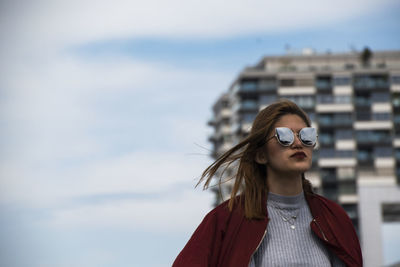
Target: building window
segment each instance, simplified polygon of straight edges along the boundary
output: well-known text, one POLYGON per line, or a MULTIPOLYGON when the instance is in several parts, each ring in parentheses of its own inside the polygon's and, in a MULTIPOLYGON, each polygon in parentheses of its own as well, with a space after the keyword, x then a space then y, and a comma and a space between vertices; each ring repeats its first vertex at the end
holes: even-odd
POLYGON ((331 114, 319 114, 318 117, 318 123, 322 126, 328 126, 332 125, 333 121, 333 115, 331 114))
POLYGON ((360 149, 357 152, 357 158, 360 163, 367 163, 372 162, 374 158, 373 155, 372 151, 368 150, 360 149))
POLYGON ((368 111, 358 111, 356 114, 356 120, 359 121, 370 121, 372 117, 371 113, 368 111))
POLYGON ((372 102, 369 95, 356 95, 355 98, 355 105, 360 106, 369 106, 373 103, 372 102))
POLYGON ((355 68, 355 65, 353 64, 348 63, 346 64, 345 64, 344 68, 347 70, 351 70, 355 68))
POLYGON ((390 100, 390 94, 387 92, 374 92, 371 94, 371 98, 372 102, 376 102, 374 103, 381 102, 389 102, 390 100))
POLYGON ((392 76, 391 79, 391 83, 394 84, 400 84, 400 76, 399 76, 395 75, 397 76, 392 76))
POLYGON ((276 101, 277 100, 277 96, 275 95, 261 95, 259 99, 259 100, 260 105, 268 105, 276 101))
POLYGON ((333 148, 321 148, 319 151, 319 157, 322 158, 349 158, 353 157, 353 155, 354 151, 350 150, 336 150, 333 148))
POLYGON ((294 102, 302 108, 313 108, 315 105, 314 97, 312 96, 286 96, 286 98, 294 102))
POLYGON ((382 143, 380 144, 392 143, 392 141, 391 136, 389 131, 383 131, 375 130, 377 131, 369 130, 359 130, 361 131, 356 131, 356 138, 358 143, 371 144, 382 143))
POLYGON ((246 113, 242 115, 242 121, 245 123, 252 123, 254 120, 257 114, 255 113, 246 113))
POLYGON ((335 99, 335 103, 340 104, 349 104, 353 101, 352 100, 351 96, 347 95, 336 95, 334 99, 335 99))
POLYGON ((229 106, 229 101, 228 100, 225 100, 221 101, 221 107, 224 108, 228 108, 229 106))
POLYGON ((388 83, 388 79, 386 75, 356 75, 354 79, 354 87, 358 88, 359 89, 364 89, 383 88, 388 88, 389 84, 388 83))
POLYGON ((295 82, 294 79, 284 79, 280 80, 280 86, 283 87, 293 87, 295 86, 295 82))
POLYGON ((335 77, 333 80, 333 84, 336 86, 347 86, 351 84, 351 78, 349 77, 335 77))
POLYGON ((256 91, 257 89, 257 80, 243 80, 241 83, 240 90, 245 92, 252 91, 256 91))
POLYGON ((392 98, 392 103, 393 107, 398 108, 400 107, 400 95, 394 94, 392 98))
POLYGON ((334 96, 333 96, 329 94, 321 94, 317 95, 317 103, 321 104, 326 103, 333 103, 334 99, 334 96))
POLYGON ((260 80, 259 84, 259 88, 260 90, 269 91, 275 91, 277 86, 277 82, 276 79, 270 78, 272 79, 264 79, 260 80))
POLYGON ((386 121, 391 119, 391 114, 389 113, 373 113, 372 116, 372 120, 381 121, 387 120, 386 121))
POLYGON ((400 125, 400 114, 395 114, 393 117, 393 121, 395 125, 400 125))
MULTIPOLYGON (((325 133, 321 132, 323 133, 319 133, 318 139, 319 143, 323 146, 328 146, 333 144, 334 142, 333 135, 329 133, 325 133)), ((323 157, 327 155, 328 151, 323 150, 321 156, 323 157)))
POLYGON ((344 140, 353 139, 353 130, 351 129, 337 129, 335 133, 335 139, 338 140, 344 140))
POLYGON ((400 161, 400 148, 396 148, 398 149, 395 149, 395 157, 397 161, 400 161))
POLYGON ((247 100, 242 101, 240 105, 240 108, 243 110, 251 110, 258 109, 258 104, 256 100, 249 99, 245 99, 247 100))
POLYGON ((315 83, 316 88, 321 89, 319 90, 331 89, 332 85, 332 80, 330 76, 319 76, 321 77, 317 77, 315 83))
POLYGON ((393 155, 393 148, 391 147, 378 146, 374 147, 374 156, 377 157, 392 157, 393 155))

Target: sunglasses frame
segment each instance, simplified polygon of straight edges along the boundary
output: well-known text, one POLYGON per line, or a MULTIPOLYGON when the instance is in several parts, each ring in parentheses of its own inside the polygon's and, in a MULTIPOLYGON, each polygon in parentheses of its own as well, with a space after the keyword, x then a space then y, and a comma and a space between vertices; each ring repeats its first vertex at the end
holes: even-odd
POLYGON ((287 127, 278 127, 276 128, 275 129, 275 133, 269 140, 275 137, 279 144, 285 147, 289 147, 290 146, 294 143, 295 139, 295 136, 298 136, 297 137, 304 146, 311 147, 315 147, 316 144, 318 139, 318 135, 315 128, 313 127, 305 127, 301 129, 300 130, 298 133, 295 132, 291 129, 287 127), (290 130, 291 133, 292 131, 293 137, 293 141, 289 144, 283 144, 279 138, 278 135, 278 128, 284 128, 290 130), (311 145, 305 143, 301 138, 301 132, 305 129, 314 129, 316 134, 315 137, 315 142, 311 145))

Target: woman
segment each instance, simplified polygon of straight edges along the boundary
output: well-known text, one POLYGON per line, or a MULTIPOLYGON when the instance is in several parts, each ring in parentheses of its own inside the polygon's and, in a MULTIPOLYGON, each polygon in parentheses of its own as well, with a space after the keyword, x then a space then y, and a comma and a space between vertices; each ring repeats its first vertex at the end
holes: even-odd
POLYGON ((218 169, 225 167, 238 160, 238 167, 230 199, 214 209, 205 217, 175 261, 173 266, 315 266, 362 266, 362 256, 358 238, 350 219, 341 207, 328 199, 313 193, 310 182, 305 179, 304 173, 312 166, 312 152, 317 140, 316 130, 312 128, 308 117, 294 102, 283 100, 264 108, 256 117, 249 136, 224 154, 205 170, 199 182, 205 181, 204 189, 208 187, 218 169))

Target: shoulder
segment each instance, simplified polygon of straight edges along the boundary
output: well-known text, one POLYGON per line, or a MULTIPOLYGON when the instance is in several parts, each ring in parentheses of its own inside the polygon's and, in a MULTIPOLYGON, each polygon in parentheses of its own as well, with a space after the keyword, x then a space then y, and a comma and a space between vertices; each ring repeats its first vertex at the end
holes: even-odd
POLYGON ((232 210, 229 209, 229 201, 231 200, 227 200, 223 202, 214 208, 205 216, 204 221, 215 220, 215 221, 223 224, 224 222, 227 223, 227 221, 231 220, 232 217, 236 218, 237 217, 243 217, 244 213, 242 207, 241 202, 244 202, 238 197, 237 196, 234 200, 234 204, 232 210))
POLYGON ((204 218, 193 234, 188 242, 175 260, 173 266, 217 266, 220 250, 222 249, 224 236, 228 228, 232 226, 232 215, 236 213, 236 208, 230 211, 228 205, 230 201, 225 201, 210 211, 204 218))

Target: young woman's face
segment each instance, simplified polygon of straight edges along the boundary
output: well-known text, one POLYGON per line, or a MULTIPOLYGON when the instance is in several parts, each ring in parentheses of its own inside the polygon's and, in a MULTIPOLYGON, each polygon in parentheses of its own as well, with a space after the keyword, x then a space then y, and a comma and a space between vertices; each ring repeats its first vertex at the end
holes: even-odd
POLYGON ((295 135, 294 142, 289 146, 282 146, 275 137, 271 138, 275 133, 275 128, 280 127, 286 127, 292 130, 294 133, 298 133, 302 128, 307 127, 306 123, 297 115, 289 114, 281 117, 276 123, 273 131, 270 135, 270 139, 267 144, 267 153, 266 157, 267 161, 267 171, 269 175, 272 171, 276 174, 281 174, 298 175, 310 169, 312 162, 312 155, 313 147, 306 146, 301 142, 296 134, 295 135))

